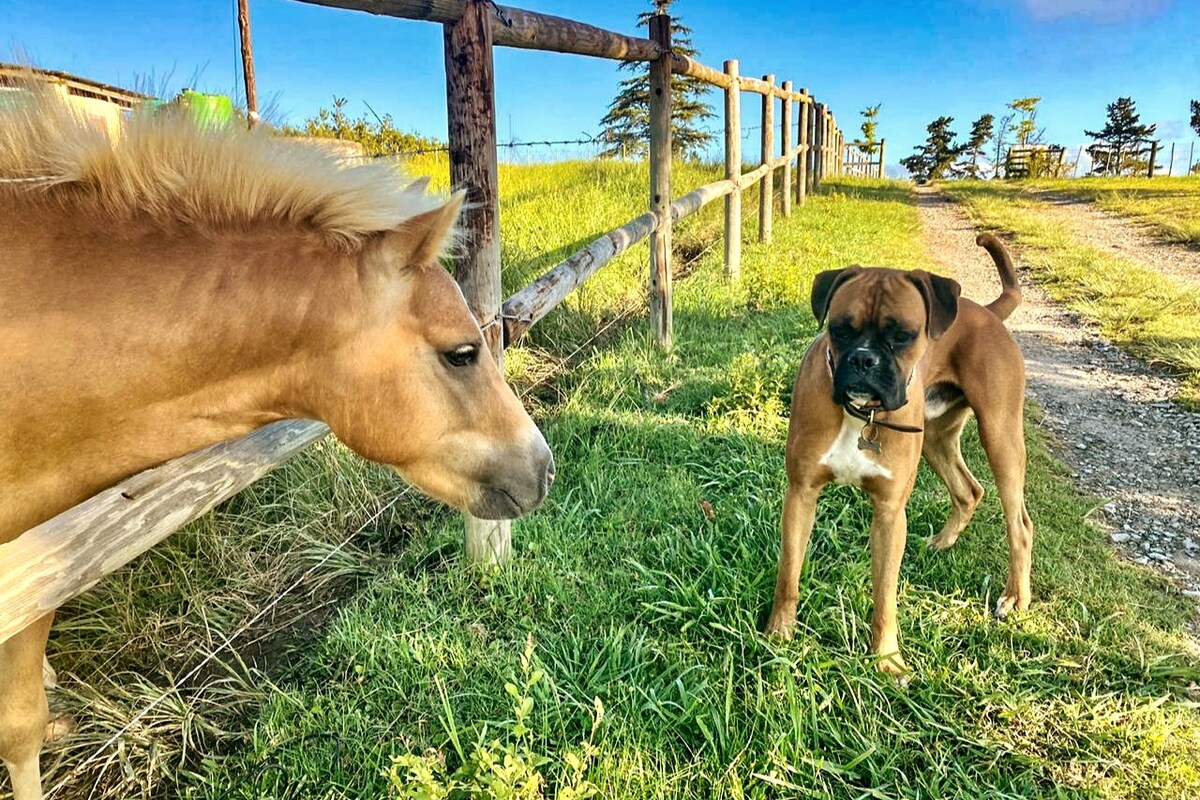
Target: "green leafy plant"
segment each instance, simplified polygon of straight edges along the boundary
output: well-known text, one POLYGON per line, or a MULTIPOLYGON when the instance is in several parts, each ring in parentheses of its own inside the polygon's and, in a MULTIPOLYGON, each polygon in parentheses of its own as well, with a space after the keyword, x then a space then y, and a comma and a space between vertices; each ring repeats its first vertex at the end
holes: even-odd
POLYGON ((513 718, 505 721, 484 723, 477 739, 467 752, 463 748, 451 705, 442 685, 438 683, 443 705, 443 720, 450 742, 461 763, 455 770, 449 772, 443 754, 437 751, 427 751, 420 755, 409 753, 394 756, 391 765, 384 773, 390 788, 389 796, 409 800, 536 800, 550 796, 563 800, 585 800, 596 796, 599 790, 585 776, 598 751, 594 743, 595 734, 604 717, 604 707, 598 696, 593 700, 591 732, 578 747, 566 749, 553 756, 540 752, 542 744, 535 738, 530 718, 535 706, 533 690, 545 677, 544 671, 535 666, 533 637, 529 637, 520 660, 520 684, 507 682, 504 689, 513 701, 513 718), (488 737, 491 730, 500 731, 501 735, 488 737))

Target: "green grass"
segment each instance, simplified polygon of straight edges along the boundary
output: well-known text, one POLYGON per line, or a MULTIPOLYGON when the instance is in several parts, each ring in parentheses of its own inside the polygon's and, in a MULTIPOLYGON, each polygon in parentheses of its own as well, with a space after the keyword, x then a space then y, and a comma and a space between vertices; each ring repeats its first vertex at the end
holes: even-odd
POLYGON ((1046 180, 1028 182, 1029 186, 1072 195, 1094 202, 1106 210, 1144 222, 1159 236, 1168 240, 1200 247, 1200 175, 1175 178, 1090 178, 1075 180, 1046 180))
POLYGON ((1012 233, 1022 252, 1022 259, 1050 295, 1097 324, 1107 338, 1142 359, 1176 372, 1183 381, 1180 400, 1191 407, 1200 407, 1200 289, 1133 263, 1109 252, 1080 244, 1068 227, 1040 213, 1041 203, 1016 185, 966 181, 945 183, 944 190, 963 204, 976 222, 984 228, 1012 233))
MULTIPOLYGON (((932 554, 922 540, 941 526, 949 504, 935 477, 923 469, 909 508, 911 537, 900 583, 901 642, 916 677, 906 688, 877 673, 867 654, 870 605, 867 501, 856 491, 837 487, 824 493, 802 588, 797 639, 785 645, 759 635, 774 585, 787 401, 798 360, 817 329, 807 309, 808 284, 816 271, 853 262, 926 267, 913 200, 905 185, 838 183, 776 226, 772 246, 747 245, 741 287, 721 281, 719 252, 702 254, 676 289, 676 352, 664 356, 650 342, 639 297, 646 249, 639 246, 511 359, 514 382, 538 411, 559 463, 559 478, 545 508, 515 526, 516 558, 498 574, 463 565, 457 516, 418 501, 390 475, 324 443, 108 580, 65 613, 52 650, 56 663, 89 686, 76 708, 94 735, 119 721, 364 522, 362 533, 245 640, 267 637, 178 692, 128 739, 118 759, 87 773, 109 797, 141 796, 146 789, 201 799, 387 797, 385 771, 395 754, 427 753, 457 764, 455 744, 498 735, 513 712, 504 684, 521 682, 519 659, 530 636, 544 680, 534 687, 530 737, 552 764, 589 735, 596 696, 606 708, 589 777, 605 798, 858 798, 1191 797, 1200 791, 1200 724, 1194 687, 1200 674, 1183 629, 1193 605, 1148 571, 1118 562, 1087 517, 1096 502, 1079 496, 1031 429, 1029 509, 1036 524, 1033 609, 1004 625, 988 619, 987 608, 1003 584, 1006 558, 1002 515, 973 428, 965 440, 965 457, 990 492, 956 548, 932 554), (559 358, 576 351, 570 370, 545 367, 551 347, 559 358)), ((643 203, 643 179, 618 167, 594 217, 580 217, 581 204, 540 204, 536 166, 528 176, 506 172, 505 251, 538 254, 575 243, 633 215, 643 203), (526 176, 530 206, 510 194, 526 176)), ((553 167, 556 184, 593 182, 604 167, 553 167)), ((92 752, 82 745, 65 753, 67 767, 92 752)))

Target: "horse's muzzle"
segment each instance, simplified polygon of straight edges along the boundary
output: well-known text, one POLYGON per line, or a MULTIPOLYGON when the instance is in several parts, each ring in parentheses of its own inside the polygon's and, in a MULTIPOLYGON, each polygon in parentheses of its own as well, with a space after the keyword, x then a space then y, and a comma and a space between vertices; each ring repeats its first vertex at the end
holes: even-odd
POLYGON ((482 519, 513 519, 532 512, 543 503, 555 478, 555 463, 549 447, 539 438, 538 446, 531 459, 532 470, 516 469, 508 465, 506 469, 499 470, 492 480, 484 482, 478 495, 469 508, 471 514, 482 519))

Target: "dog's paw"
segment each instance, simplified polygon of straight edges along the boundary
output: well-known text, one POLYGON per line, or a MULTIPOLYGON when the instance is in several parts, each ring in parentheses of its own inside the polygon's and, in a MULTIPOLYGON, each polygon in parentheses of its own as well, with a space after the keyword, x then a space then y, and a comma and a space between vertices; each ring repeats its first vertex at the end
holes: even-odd
POLYGON ((880 656, 876 666, 878 671, 891 676, 902 686, 907 686, 912 679, 912 672, 898 651, 880 656))
POLYGON ((936 535, 930 537, 927 541, 929 547, 936 551, 941 551, 952 547, 958 540, 960 532, 950 532, 944 531, 936 535))
POLYGON ((790 615, 785 615, 774 612, 773 611, 763 632, 766 636, 784 641, 791 641, 793 637, 796 624, 794 614, 790 615))
POLYGON ((997 620, 1003 621, 1007 619, 1013 611, 1023 611, 1027 610, 1030 604, 1030 599, 1027 595, 1023 597, 1015 593, 1010 593, 1006 591, 997 601, 994 611, 994 614, 997 620))

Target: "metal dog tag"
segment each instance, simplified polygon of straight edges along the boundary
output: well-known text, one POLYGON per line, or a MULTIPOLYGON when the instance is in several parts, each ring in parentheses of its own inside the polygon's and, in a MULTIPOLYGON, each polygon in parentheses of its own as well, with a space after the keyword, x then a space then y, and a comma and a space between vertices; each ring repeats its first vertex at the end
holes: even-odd
POLYGON ((869 451, 877 454, 881 453, 881 445, 878 439, 878 428, 869 423, 862 428, 857 443, 858 449, 862 451, 869 451), (870 438, 867 437, 868 430, 872 434, 870 438))

